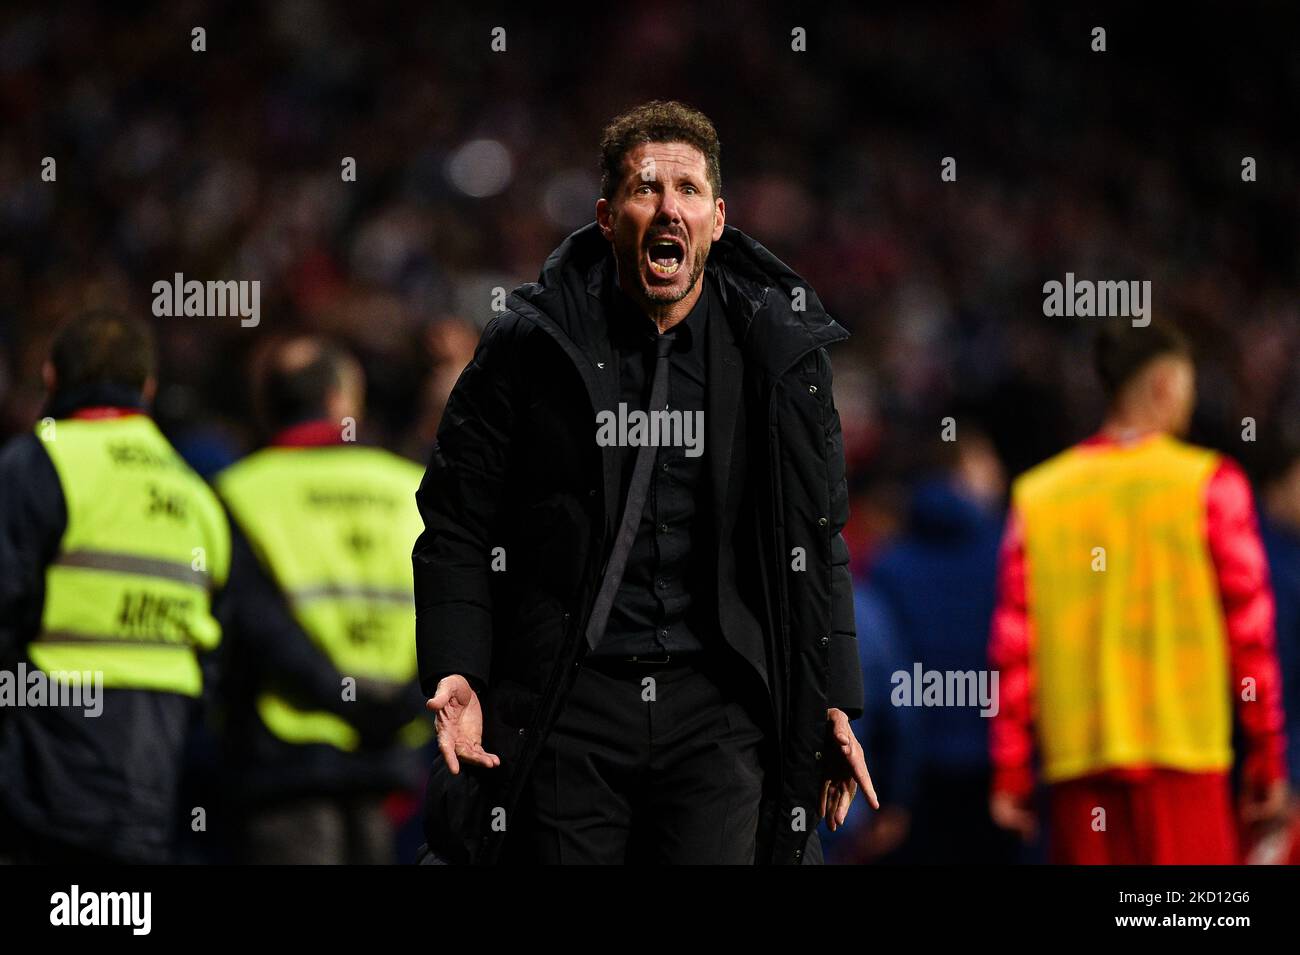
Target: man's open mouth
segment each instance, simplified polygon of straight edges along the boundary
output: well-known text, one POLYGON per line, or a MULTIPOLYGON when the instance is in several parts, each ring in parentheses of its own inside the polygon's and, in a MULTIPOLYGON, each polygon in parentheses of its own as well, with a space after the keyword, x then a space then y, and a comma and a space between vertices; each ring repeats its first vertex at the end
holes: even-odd
POLYGON ((652 240, 647 251, 647 259, 649 267, 654 274, 665 277, 669 277, 677 273, 685 259, 685 246, 679 239, 665 237, 652 240))

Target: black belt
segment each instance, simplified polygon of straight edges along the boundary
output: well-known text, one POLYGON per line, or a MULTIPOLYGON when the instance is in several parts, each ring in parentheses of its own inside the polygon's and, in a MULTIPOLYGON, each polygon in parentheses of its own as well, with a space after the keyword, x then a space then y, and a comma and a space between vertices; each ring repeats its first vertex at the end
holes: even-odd
POLYGON ((621 656, 617 655, 589 655, 583 660, 584 664, 592 666, 653 665, 659 666, 670 665, 696 665, 702 662, 707 654, 701 651, 689 651, 672 653, 664 652, 621 656))

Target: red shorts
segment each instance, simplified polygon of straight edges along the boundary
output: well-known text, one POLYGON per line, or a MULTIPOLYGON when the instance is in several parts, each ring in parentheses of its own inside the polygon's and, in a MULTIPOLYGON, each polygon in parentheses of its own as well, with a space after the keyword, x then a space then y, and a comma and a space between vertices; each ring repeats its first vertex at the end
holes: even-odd
POLYGON ((1161 769, 1140 771, 1115 771, 1054 784, 1049 788, 1049 841, 1051 861, 1057 864, 1125 864, 1148 865, 1191 864, 1208 865, 1240 863, 1229 778, 1226 773, 1192 773, 1161 769))

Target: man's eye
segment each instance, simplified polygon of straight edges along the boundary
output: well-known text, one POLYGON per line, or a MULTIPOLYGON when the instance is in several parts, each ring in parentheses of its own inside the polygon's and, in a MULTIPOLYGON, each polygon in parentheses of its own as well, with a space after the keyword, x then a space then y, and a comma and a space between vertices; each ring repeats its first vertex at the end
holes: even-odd
POLYGON ((696 188, 692 185, 688 185, 684 186, 684 190, 693 193, 697 192, 696 188))

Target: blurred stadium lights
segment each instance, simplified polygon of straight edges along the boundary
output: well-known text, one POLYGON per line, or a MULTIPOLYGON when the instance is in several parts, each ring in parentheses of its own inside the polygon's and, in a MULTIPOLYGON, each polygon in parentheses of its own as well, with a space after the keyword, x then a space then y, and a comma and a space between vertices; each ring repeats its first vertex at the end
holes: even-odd
POLYGON ((497 195, 507 187, 513 177, 513 163, 509 152, 503 144, 496 140, 488 139, 475 139, 467 142, 455 150, 448 159, 445 169, 447 178, 452 185, 466 195, 475 198, 483 198, 497 195))
POLYGON ((573 231, 590 222, 593 216, 593 197, 599 192, 599 182, 595 177, 582 170, 570 168, 562 171, 548 180, 542 197, 542 209, 550 225, 565 231, 573 231))

